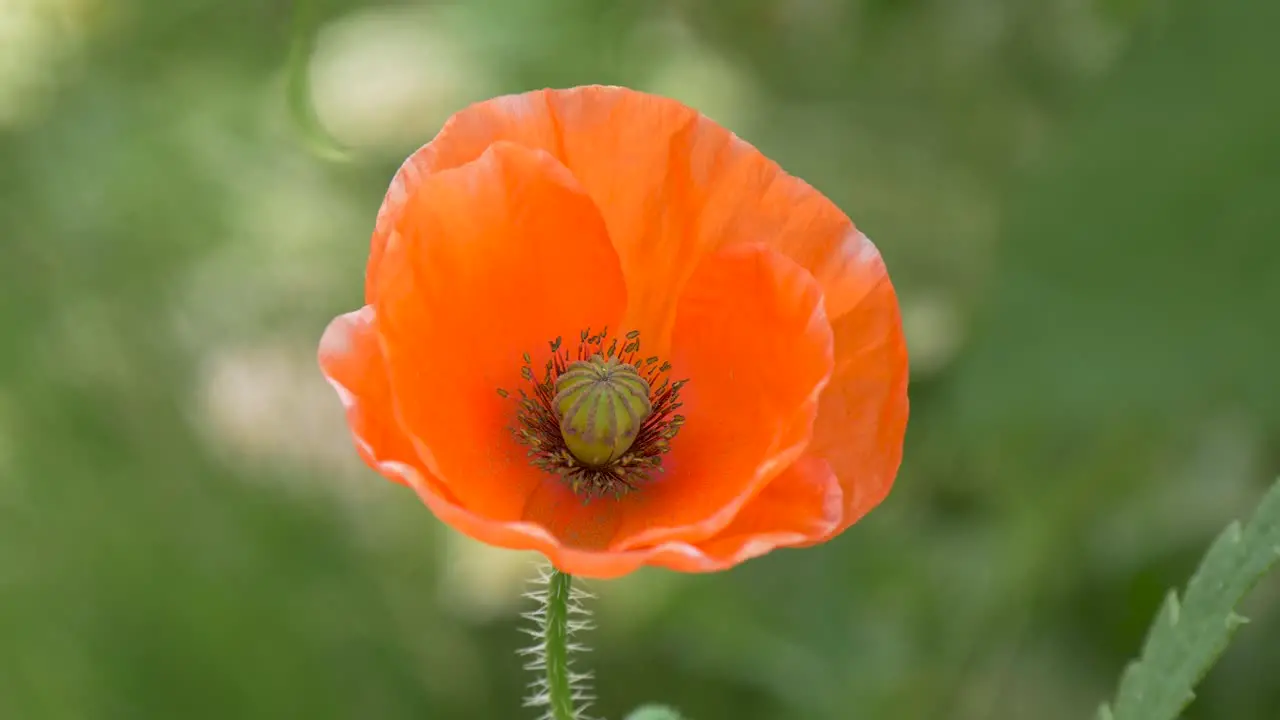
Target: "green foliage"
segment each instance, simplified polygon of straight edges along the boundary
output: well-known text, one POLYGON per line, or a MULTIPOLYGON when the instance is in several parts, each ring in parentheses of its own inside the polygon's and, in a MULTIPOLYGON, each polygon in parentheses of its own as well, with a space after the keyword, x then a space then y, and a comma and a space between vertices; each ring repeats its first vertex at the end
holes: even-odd
POLYGON ((1032 419, 1057 431, 1088 424, 1101 433, 1138 423, 1167 427, 1186 408, 1205 413, 1239 409, 1263 420, 1272 432, 1280 431, 1280 378, 1272 360, 1280 355, 1280 333, 1272 332, 1280 296, 1280 248, 1280 206, 1280 133, 1262 130, 1280 125, 1280 84, 1262 80, 1260 67, 1280 67, 1280 48, 1269 31, 1280 23, 1280 4, 1252 0, 1185 0, 1168 4, 1159 22, 1145 23, 1121 64, 1077 110, 1059 143, 1031 168, 1011 198, 1005 249, 988 311, 957 386, 964 429, 981 436, 1032 419))
POLYGON ((1234 611, 1246 594, 1280 558, 1280 483, 1279 479, 1264 497, 1252 519, 1242 529, 1238 522, 1229 525, 1212 545, 1189 582, 1181 603, 1175 590, 1171 591, 1156 618, 1139 659, 1127 668, 1122 678, 1114 707, 1103 705, 1098 720, 1174 720, 1194 697, 1194 688, 1227 646, 1235 630, 1248 620, 1234 611))

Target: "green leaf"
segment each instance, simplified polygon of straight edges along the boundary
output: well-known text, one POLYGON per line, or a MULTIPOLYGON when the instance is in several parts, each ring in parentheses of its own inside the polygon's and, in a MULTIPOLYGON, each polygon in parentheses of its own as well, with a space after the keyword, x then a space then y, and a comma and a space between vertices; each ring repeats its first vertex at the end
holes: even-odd
POLYGON ((1140 658, 1127 667, 1122 676, 1114 707, 1102 706, 1097 720, 1174 720, 1194 697, 1194 688, 1226 648, 1235 630, 1247 621, 1234 608, 1280 557, 1280 479, 1264 497, 1250 522, 1242 529, 1238 521, 1229 525, 1211 546, 1189 583, 1181 603, 1176 592, 1170 592, 1149 632, 1140 658))
POLYGON ((668 707, 657 705, 646 705, 637 709, 627 716, 626 720, 683 720, 682 716, 674 710, 668 707))

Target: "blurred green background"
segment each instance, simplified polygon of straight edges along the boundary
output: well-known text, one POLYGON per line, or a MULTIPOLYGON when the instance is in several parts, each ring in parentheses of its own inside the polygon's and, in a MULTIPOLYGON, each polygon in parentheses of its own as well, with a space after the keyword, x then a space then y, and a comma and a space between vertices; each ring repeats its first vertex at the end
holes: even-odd
MULTIPOLYGON (((480 547, 445 530, 409 492, 378 478, 355 458, 338 403, 314 366, 314 347, 328 318, 358 306, 371 221, 395 166, 463 104, 505 92, 603 81, 669 94, 697 106, 833 197, 880 246, 900 292, 913 358, 913 414, 904 469, 887 504, 826 547, 776 553, 713 577, 650 571, 592 587, 600 625, 582 662, 599 676, 596 714, 617 719, 642 701, 665 700, 696 720, 1089 718, 1136 650, 1165 589, 1183 582, 1210 538, 1231 518, 1245 515, 1280 466, 1280 49, 1280 4, 1269 0, 496 0, 315 4, 319 31, 307 68, 318 123, 351 152, 352 162, 330 163, 308 151, 286 109, 291 3, 256 0, 0 0, 0 719, 127 718, 518 718, 526 677, 517 658, 519 594, 536 558, 480 547)), ((1280 580, 1271 577, 1243 608, 1253 620, 1208 680, 1186 718, 1280 718, 1280 580)))

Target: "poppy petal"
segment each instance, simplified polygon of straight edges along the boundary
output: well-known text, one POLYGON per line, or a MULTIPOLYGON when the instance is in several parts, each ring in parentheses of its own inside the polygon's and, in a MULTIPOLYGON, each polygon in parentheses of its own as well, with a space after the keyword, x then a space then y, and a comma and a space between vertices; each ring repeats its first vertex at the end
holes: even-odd
POLYGON ((842 529, 855 522, 887 497, 902 461, 903 443, 909 414, 908 385, 909 361, 895 292, 877 252, 872 260, 864 261, 860 272, 879 270, 879 280, 869 285, 856 305, 832 322, 836 352, 836 366, 820 402, 809 452, 828 461, 844 486, 845 512, 842 529))
POLYGON ((827 462, 811 455, 802 457, 786 469, 743 508, 728 526, 714 537, 699 544, 699 548, 711 558, 735 564, 766 553, 775 548, 811 544, 829 537, 841 528, 844 515, 844 493, 838 480, 827 462))
MULTIPOLYGON (((712 226, 698 232, 691 222, 712 190, 730 196, 738 188, 711 185, 710 169, 733 135, 677 101, 619 87, 589 86, 563 90, 544 90, 500 97, 470 106, 452 117, 433 140, 405 162, 392 184, 387 206, 394 210, 428 175, 475 160, 493 142, 506 141, 550 152, 570 170, 601 209, 629 283, 630 306, 626 326, 640 331, 654 351, 665 351, 679 291, 703 255, 716 247, 720 233, 712 226)), ((380 217, 372 248, 368 273, 371 280, 382 260, 390 225, 389 217, 380 217)))
POLYGON ((613 577, 631 572, 653 556, 700 558, 698 550, 688 546, 673 546, 641 553, 617 554, 566 549, 544 526, 528 522, 512 522, 488 518, 466 509, 419 458, 412 441, 396 422, 391 390, 379 345, 376 310, 370 305, 332 320, 322 337, 318 356, 322 372, 336 391, 344 407, 358 453, 369 466, 391 480, 411 487, 439 519, 476 540, 502 547, 540 551, 564 571, 590 576, 613 577))
POLYGON ((515 398, 501 398, 497 390, 522 388, 523 353, 539 376, 550 351, 548 343, 560 336, 574 340, 583 328, 617 324, 625 309, 626 291, 618 261, 596 207, 564 168, 547 153, 498 142, 471 163, 425 177, 399 207, 375 282, 379 335, 402 428, 408 432, 427 470, 442 480, 464 508, 495 520, 519 521, 527 499, 543 482, 556 482, 531 466, 509 430, 515 421, 515 398))
POLYGON ((630 304, 627 326, 641 330, 654 349, 663 350, 674 319, 675 299, 702 257, 728 243, 768 243, 810 271, 823 288, 830 317, 844 315, 870 286, 862 273, 867 242, 837 206, 807 183, 790 175, 748 143, 695 110, 676 101, 620 87, 588 86, 562 90, 550 89, 500 97, 473 105, 452 116, 434 139, 407 159, 394 179, 378 221, 369 262, 369 279, 377 272, 396 210, 430 174, 471 162, 495 142, 506 141, 550 152, 571 171, 601 210, 628 282, 630 304))
POLYGON ((536 101, 543 98, 542 92, 529 94, 505 96, 474 104, 452 116, 445 124, 435 138, 407 158, 393 178, 377 216, 366 273, 366 301, 372 303, 378 294, 376 278, 392 235, 406 204, 419 193, 422 183, 434 173, 463 166, 476 160, 495 143, 507 141, 529 149, 540 150, 556 155, 558 131, 543 99, 541 108, 536 101))
MULTIPOLYGON (((393 400, 377 338, 375 309, 370 305, 359 310, 339 316, 328 325, 321 338, 318 357, 322 374, 336 391, 345 410, 348 423, 359 455, 372 469, 379 470, 382 463, 389 461, 408 463, 416 462, 416 450, 394 420, 393 400)), ((427 481, 435 491, 447 496, 447 491, 433 477, 427 481)), ((404 482, 399 476, 389 475, 389 479, 404 482)))
POLYGON ((617 533, 615 548, 631 549, 673 540, 699 542, 720 532, 749 500, 800 456, 808 444, 820 394, 833 367, 831 329, 822 306, 822 293, 812 276, 784 256, 762 245, 729 247, 705 259, 680 297, 672 343, 672 377, 690 379, 681 392, 686 421, 664 461, 665 472, 638 493, 617 533))

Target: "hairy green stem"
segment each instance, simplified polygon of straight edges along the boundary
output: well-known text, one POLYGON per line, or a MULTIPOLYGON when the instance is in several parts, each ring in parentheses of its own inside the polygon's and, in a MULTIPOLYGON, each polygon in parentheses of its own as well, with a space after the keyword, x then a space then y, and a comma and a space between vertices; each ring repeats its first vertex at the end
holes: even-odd
POLYGON ((546 595, 544 647, 546 680, 551 720, 576 720, 577 716, 574 706, 573 691, 569 666, 568 636, 569 632, 569 609, 572 575, 553 569, 550 576, 546 595))

